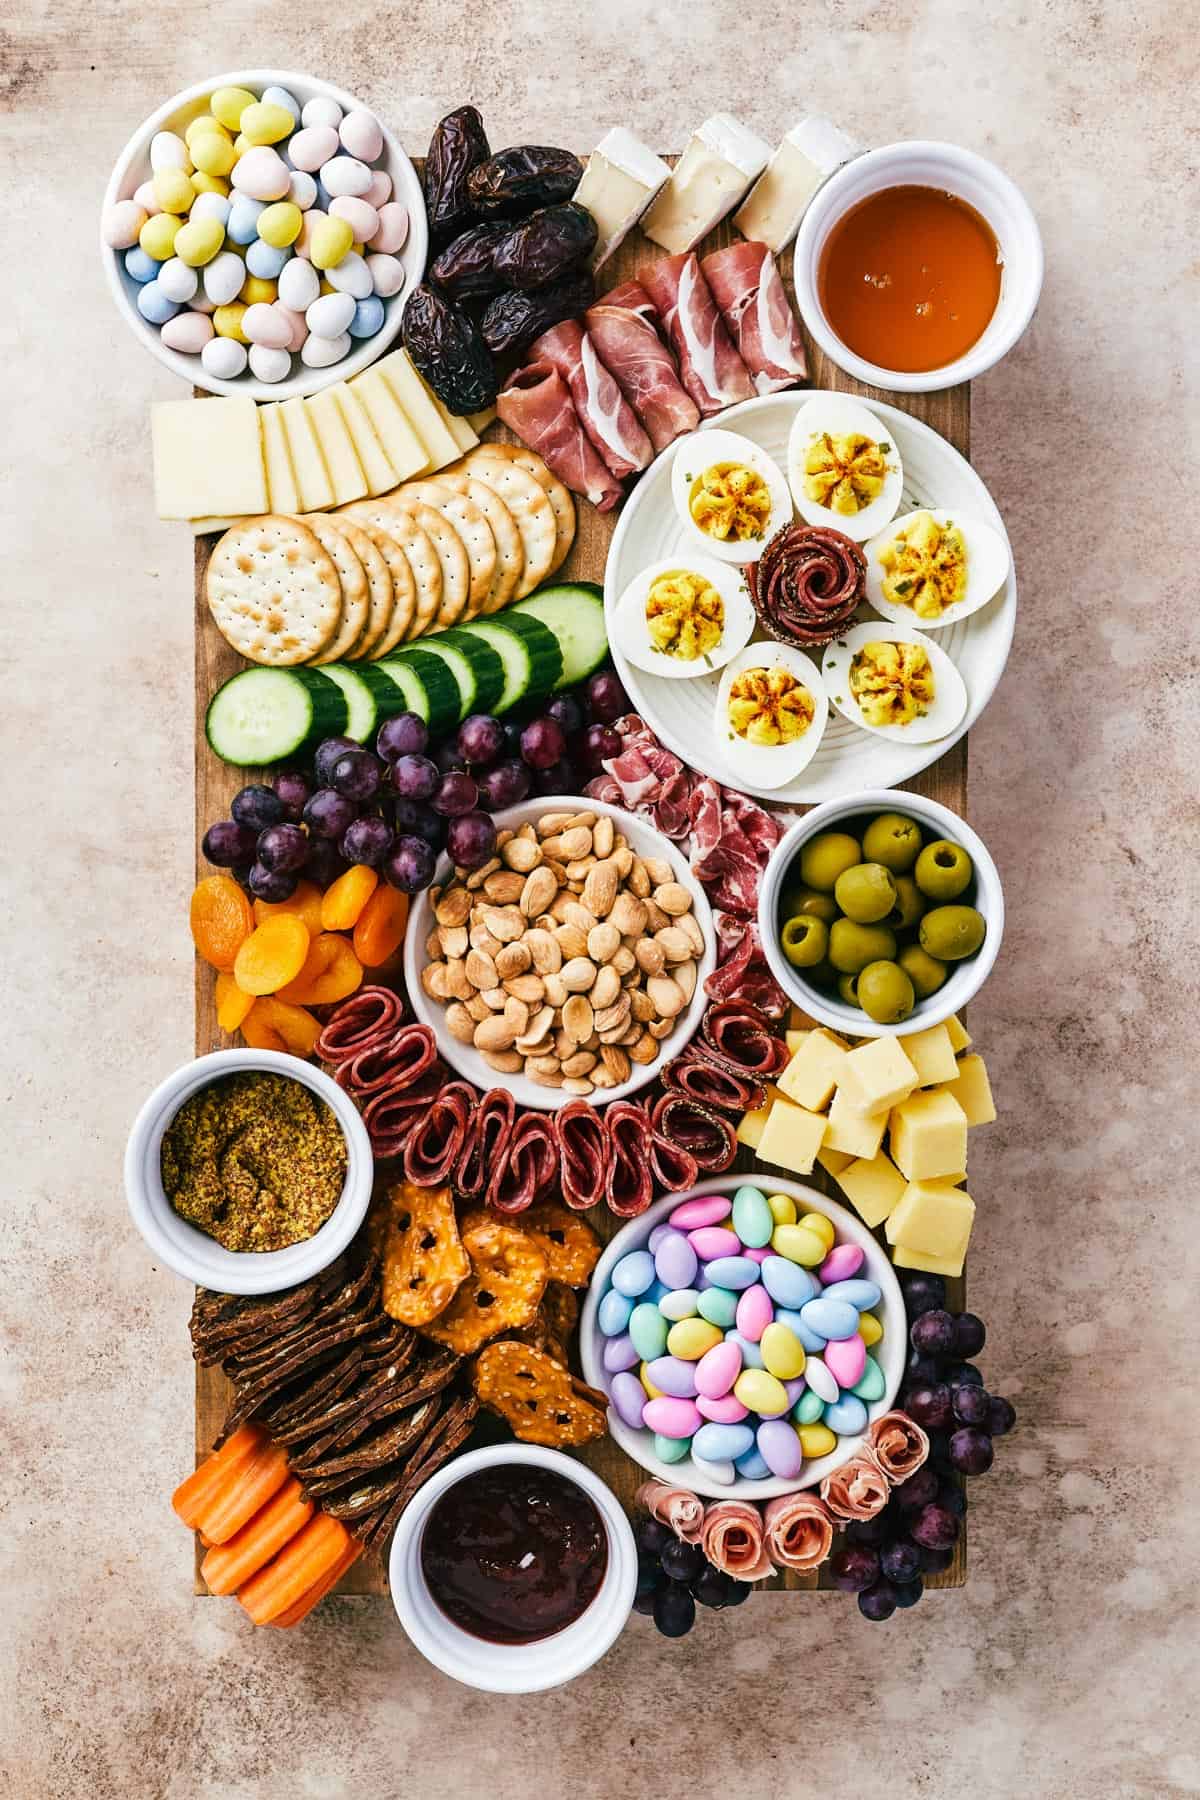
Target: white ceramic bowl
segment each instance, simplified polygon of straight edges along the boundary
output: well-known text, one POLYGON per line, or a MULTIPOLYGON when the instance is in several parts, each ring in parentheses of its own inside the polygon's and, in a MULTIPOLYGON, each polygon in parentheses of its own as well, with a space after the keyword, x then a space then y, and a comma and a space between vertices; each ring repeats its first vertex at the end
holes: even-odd
MULTIPOLYGON (((630 1079, 609 1089, 595 1090, 589 1098, 596 1106, 627 1098, 658 1077, 665 1062, 680 1054, 699 1026, 706 1003, 704 983, 716 964, 716 932, 708 899, 678 847, 643 820, 609 804, 586 797, 556 795, 531 798, 494 816, 497 827, 515 830, 547 813, 591 811, 610 817, 636 852, 670 862, 677 881, 687 887, 693 898, 693 910, 706 942, 693 998, 662 1045, 659 1059, 648 1065, 634 1064, 630 1079)), ((501 1074, 490 1068, 476 1049, 455 1039, 445 1025, 446 1004, 427 996, 419 978, 428 960, 424 945, 436 922, 427 891, 414 899, 404 946, 404 982, 416 1017, 434 1030, 441 1055, 463 1078, 484 1090, 500 1084, 511 1091, 520 1107, 555 1111, 573 1097, 559 1089, 543 1087, 519 1073, 501 1074)), ((436 865, 435 884, 445 884, 453 871, 448 857, 443 854, 436 865)))
POLYGON ((1025 331, 1036 309, 1043 279, 1044 255, 1038 224, 1021 191, 998 167, 970 150, 943 142, 917 141, 894 144, 866 153, 841 166, 819 189, 803 219, 794 251, 793 276, 798 306, 807 327, 822 350, 842 369, 863 383, 900 392, 925 392, 943 389, 979 376, 1006 355, 1025 331), (821 255, 831 230, 847 211, 874 193, 899 185, 927 186, 949 192, 971 205, 989 224, 997 240, 1003 261, 1000 295, 994 315, 979 340, 951 364, 931 371, 893 371, 868 361, 849 350, 833 329, 821 303, 818 278, 821 255))
MULTIPOLYGON (((383 354, 399 332, 407 295, 423 276, 428 244, 427 220, 422 189, 412 163, 383 120, 384 153, 373 166, 383 169, 393 181, 393 198, 404 204, 409 212, 409 234, 400 255, 406 278, 400 293, 384 300, 385 321, 375 337, 357 341, 348 355, 332 367, 309 369, 296 358, 291 376, 278 383, 261 383, 248 371, 231 381, 213 377, 204 370, 199 356, 174 351, 162 344, 159 328, 144 319, 135 305, 139 285, 124 270, 124 251, 114 250, 101 239, 101 254, 109 286, 119 310, 129 326, 157 359, 188 383, 214 393, 252 397, 259 402, 278 401, 310 393, 360 372, 383 354)), ((255 69, 218 74, 175 94, 137 128, 117 159, 105 192, 101 217, 115 201, 131 197, 137 187, 150 176, 149 146, 156 132, 170 129, 182 134, 188 122, 207 110, 210 96, 219 86, 242 86, 256 93, 273 84, 286 88, 302 105, 316 96, 332 98, 346 111, 365 105, 348 92, 319 78, 287 70, 255 69)))
POLYGON ((420 1488, 403 1515, 392 1542, 389 1564, 389 1587, 398 1618, 415 1647, 442 1672, 475 1689, 512 1694, 542 1691, 566 1683, 592 1666, 611 1646, 629 1618, 636 1588, 637 1554, 632 1529, 624 1510, 607 1486, 587 1466, 551 1449, 512 1443, 475 1450, 446 1464, 420 1488), (451 1486, 480 1469, 520 1463, 550 1469, 580 1487, 595 1505, 605 1523, 609 1562, 600 1589, 585 1613, 565 1629, 535 1643, 520 1645, 493 1644, 464 1631, 441 1610, 428 1591, 421 1568, 421 1546, 425 1524, 435 1503, 451 1486))
POLYGON ((829 802, 813 809, 787 832, 773 853, 759 889, 759 931, 771 971, 790 998, 808 1015, 834 1030, 853 1037, 905 1036, 941 1022, 962 1009, 985 983, 1000 950, 1004 924, 1004 902, 1000 878, 990 853, 975 831, 951 809, 915 793, 880 789, 865 791, 850 801, 829 802), (952 964, 945 984, 929 998, 918 1000, 909 1018, 897 1024, 875 1023, 861 1009, 847 1005, 838 995, 815 987, 786 959, 780 946, 777 910, 781 894, 803 844, 822 831, 844 829, 847 821, 864 819, 881 812, 897 812, 915 817, 929 836, 955 841, 971 855, 976 873, 973 904, 986 920, 985 941, 976 956, 952 964))
POLYGON ((127 1199, 133 1220, 153 1255, 185 1279, 216 1292, 250 1295, 278 1292, 306 1280, 324 1269, 347 1247, 363 1222, 372 1193, 373 1157, 365 1126, 351 1098, 322 1070, 291 1055, 267 1050, 238 1049, 215 1052, 185 1064, 160 1084, 142 1106, 127 1142, 124 1171, 127 1199), (179 1108, 194 1093, 220 1077, 245 1071, 270 1071, 306 1085, 332 1109, 341 1127, 349 1156, 343 1193, 332 1215, 311 1238, 282 1250, 258 1253, 232 1253, 176 1214, 163 1190, 160 1161, 163 1136, 179 1108))
MULTIPOLYGON (((686 1192, 662 1198, 620 1230, 606 1248, 593 1273, 583 1304, 579 1332, 579 1346, 585 1381, 607 1393, 611 1378, 603 1367, 604 1338, 597 1321, 599 1303, 610 1286, 613 1266, 629 1252, 644 1248, 652 1230, 685 1200, 715 1194, 732 1194, 742 1185, 758 1186, 765 1191, 791 1195, 800 1213, 823 1212, 835 1226, 838 1243, 852 1242, 864 1249, 865 1261, 860 1274, 880 1287, 881 1301, 873 1310, 883 1326, 883 1336, 870 1352, 882 1368, 887 1383, 883 1397, 867 1407, 869 1423, 889 1410, 901 1385, 907 1353, 907 1325, 903 1297, 887 1253, 858 1216, 816 1189, 773 1172, 768 1175, 733 1171, 707 1180, 686 1192)), ((728 1485, 717 1485, 690 1456, 669 1465, 654 1454, 652 1432, 628 1426, 611 1405, 607 1412, 609 1433, 624 1452, 655 1478, 713 1497, 763 1500, 816 1485, 854 1455, 864 1440, 862 1434, 840 1438, 835 1451, 805 1464, 797 1478, 738 1479, 728 1485)))

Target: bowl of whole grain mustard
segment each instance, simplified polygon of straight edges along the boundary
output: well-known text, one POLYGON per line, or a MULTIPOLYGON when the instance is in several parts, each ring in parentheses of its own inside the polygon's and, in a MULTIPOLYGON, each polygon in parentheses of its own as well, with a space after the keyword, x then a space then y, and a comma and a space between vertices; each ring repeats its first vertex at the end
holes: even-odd
POLYGON ((264 1294, 288 1288, 317 1274, 345 1249, 364 1220, 372 1188, 373 1158, 365 1127, 353 1102, 321 1069, 284 1053, 246 1049, 219 1052, 194 1060, 166 1079, 145 1102, 130 1133, 125 1160, 125 1185, 132 1218, 156 1258, 198 1286, 229 1294, 264 1294))

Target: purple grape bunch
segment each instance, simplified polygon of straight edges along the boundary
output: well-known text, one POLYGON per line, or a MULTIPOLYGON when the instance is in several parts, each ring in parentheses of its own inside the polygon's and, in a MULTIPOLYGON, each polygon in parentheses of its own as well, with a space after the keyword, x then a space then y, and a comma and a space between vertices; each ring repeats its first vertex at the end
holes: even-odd
POLYGON ((638 1574, 634 1611, 652 1618, 660 1634, 672 1638, 685 1637, 695 1622, 697 1604, 717 1611, 742 1604, 750 1596, 750 1585, 736 1580, 708 1562, 700 1546, 682 1541, 669 1527, 651 1516, 639 1521, 635 1533, 638 1552, 638 1574))

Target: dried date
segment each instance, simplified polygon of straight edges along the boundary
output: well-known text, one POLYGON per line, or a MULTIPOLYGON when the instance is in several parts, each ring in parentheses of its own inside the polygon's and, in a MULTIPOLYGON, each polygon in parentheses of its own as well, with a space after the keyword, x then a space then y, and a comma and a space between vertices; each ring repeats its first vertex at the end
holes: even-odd
POLYGON ((431 243, 437 246, 446 243, 464 229, 471 221, 474 211, 468 192, 468 178, 473 169, 489 159, 491 152, 480 114, 473 106, 463 106, 448 114, 435 127, 425 162, 424 185, 431 243))
POLYGON ((495 254, 512 234, 513 228, 503 223, 484 223, 469 227, 442 250, 429 267, 429 278, 455 299, 490 296, 502 290, 509 283, 496 272, 495 254))
POLYGON ((529 293, 513 291, 498 295, 490 302, 483 315, 482 330, 484 343, 493 354, 522 350, 545 330, 567 318, 574 317, 584 311, 594 298, 594 284, 590 271, 583 269, 552 285, 529 293))
POLYGON ((492 265, 500 286, 531 290, 549 286, 590 255, 598 236, 596 222, 588 209, 574 201, 539 209, 520 224, 511 228, 493 252, 492 265))
POLYGON ((463 309, 424 281, 410 294, 403 317, 403 341, 416 368, 450 412, 460 417, 489 407, 495 400, 498 382, 492 358, 477 325, 463 309))
POLYGON ((476 212, 490 218, 517 217, 534 209, 570 199, 582 178, 583 168, 578 158, 568 151, 552 146, 513 146, 473 165, 467 180, 468 195, 476 212))

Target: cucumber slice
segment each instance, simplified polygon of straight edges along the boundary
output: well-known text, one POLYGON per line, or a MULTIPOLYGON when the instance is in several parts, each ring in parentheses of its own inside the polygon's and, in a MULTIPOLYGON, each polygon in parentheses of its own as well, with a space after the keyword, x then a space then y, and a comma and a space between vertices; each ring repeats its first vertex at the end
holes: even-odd
POLYGON ((390 680, 401 699, 396 711, 411 710, 424 720, 432 737, 441 738, 455 728, 459 720, 462 697, 457 680, 443 659, 416 646, 393 653, 387 658, 372 666, 372 672, 390 680))
POLYGON ((505 685, 505 670, 498 653, 481 639, 469 637, 457 629, 451 629, 421 640, 421 650, 441 659, 458 684, 460 695, 459 722, 473 712, 493 713, 505 685))
POLYGON ((255 667, 236 673, 214 694, 206 712, 205 733, 212 751, 226 762, 239 767, 262 766, 295 757, 328 736, 346 734, 350 711, 346 695, 336 681, 317 670, 255 667))
POLYGON ((602 589, 594 583, 581 582, 547 586, 510 608, 506 617, 531 616, 546 626, 557 637, 562 653, 564 670, 555 684, 556 689, 573 686, 583 681, 602 665, 608 653, 602 589))
POLYGON ((503 713, 522 701, 537 701, 551 692, 563 673, 563 657, 557 638, 542 622, 531 615, 518 617, 510 615, 478 620, 457 628, 460 636, 477 637, 497 652, 504 668, 505 685, 495 707, 496 713, 503 713))
POLYGON ((320 672, 336 683, 345 696, 348 708, 348 721, 343 734, 364 745, 373 738, 379 722, 378 706, 371 687, 361 672, 351 665, 331 663, 321 666, 320 672))

